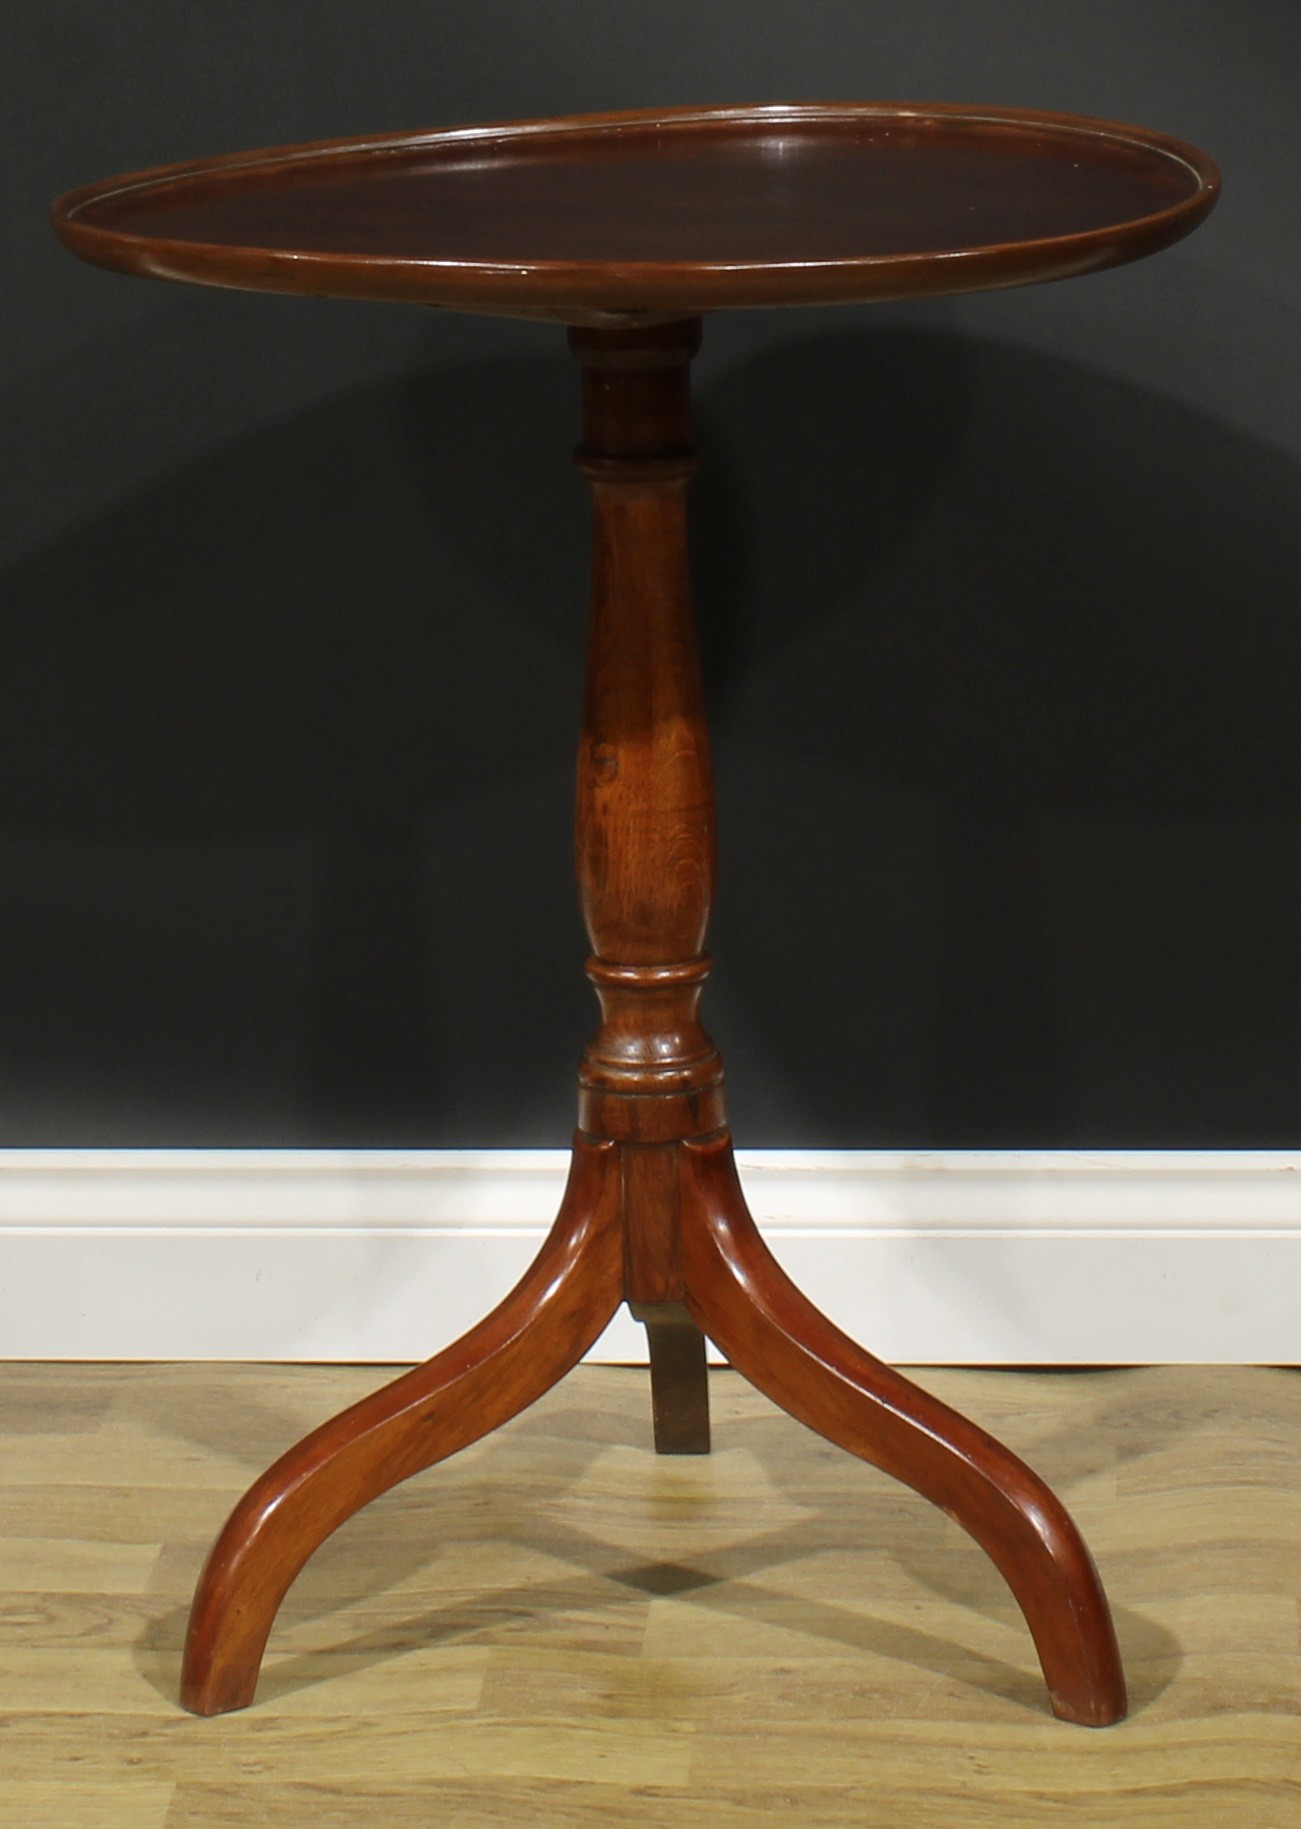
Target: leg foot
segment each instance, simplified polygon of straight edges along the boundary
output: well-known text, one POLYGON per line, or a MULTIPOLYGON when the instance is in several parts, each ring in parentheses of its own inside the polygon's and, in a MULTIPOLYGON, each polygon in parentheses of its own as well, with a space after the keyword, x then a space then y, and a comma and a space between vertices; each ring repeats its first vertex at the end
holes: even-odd
POLYGON ((1124 1678, 1107 1601, 1087 1548, 1065 1508, 1039 1477, 993 1438, 867 1353, 825 1319, 785 1275, 763 1242, 745 1205, 727 1139, 683 1147, 682 1252, 688 1310, 750 1382, 813 1430, 913 1487, 951 1515, 984 1548, 1011 1587, 1034 1639, 1055 1714, 1090 1727, 1109 1725, 1127 1712, 1124 1678))
POLYGON ((380 1493, 492 1431, 531 1404, 573 1367, 607 1324, 623 1295, 617 1150, 611 1144, 578 1142, 560 1214, 536 1261, 513 1291, 484 1321, 440 1354, 337 1416, 301 1441, 259 1479, 236 1507, 210 1554, 194 1596, 182 1673, 181 1703, 192 1712, 209 1716, 245 1706, 252 1700, 269 1631, 285 1593, 314 1550, 342 1523, 380 1493))
POLYGON ((675 1303, 635 1304, 630 1304, 634 1318, 646 1325, 649 1346, 655 1450, 660 1454, 707 1454, 710 1450, 710 1429, 705 1339, 683 1305, 675 1303))

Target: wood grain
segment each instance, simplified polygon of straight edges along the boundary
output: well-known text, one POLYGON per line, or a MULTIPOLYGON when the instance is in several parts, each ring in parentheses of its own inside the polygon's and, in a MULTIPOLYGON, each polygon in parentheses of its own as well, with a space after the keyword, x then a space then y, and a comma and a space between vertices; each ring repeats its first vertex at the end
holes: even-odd
MULTIPOLYGON (((203 1716, 247 1706, 277 1610, 316 1549, 374 1498, 513 1418, 573 1366, 626 1298, 651 1325, 657 1447, 699 1453, 710 1445, 702 1336, 710 1334, 761 1389, 824 1436, 908 1483, 961 1523, 999 1566, 1030 1624, 1056 1713, 1098 1726, 1123 1717, 1127 1696, 1108 1604, 1084 1541, 1062 1503, 1014 1453, 846 1340, 787 1281, 757 1236, 733 1168, 718 1054, 698 1018, 714 879, 714 797, 689 579, 686 492, 692 469, 689 371, 705 306, 866 299, 1026 283, 1135 259, 1187 233, 1211 208, 1219 179, 1202 154, 1157 135, 1053 114, 854 104, 630 114, 290 149, 119 179, 60 200, 54 227, 79 255, 126 271, 208 283, 526 311, 565 318, 583 373, 583 440, 577 456, 593 497, 591 616, 576 802, 576 867, 602 1021, 580 1064, 579 1130, 563 1209, 541 1255, 511 1295, 459 1343, 311 1432, 247 1489, 215 1543, 196 1587, 182 1667, 181 1700, 203 1716)), ((674 1765, 679 1746, 649 1734, 643 1784, 674 1765)), ((560 1730, 544 1738, 551 1777, 570 1759, 560 1730)), ((736 1765, 760 1770, 768 1746, 740 1742, 736 1765)), ((669 1593, 702 1585, 690 1568, 669 1573, 669 1593)), ((514 1770, 504 1745, 488 1756, 493 1771, 514 1770)))
MULTIPOLYGON (((702 336, 698 319, 630 331, 571 330, 570 343, 582 366, 583 436, 576 458, 592 495, 592 547, 590 615, 576 789, 575 850, 580 905, 593 950, 587 969, 601 1005, 601 1024, 580 1066, 579 1125, 584 1132, 632 1143, 667 1143, 713 1130, 723 1122, 721 1059, 699 1020, 699 1004, 710 963, 703 949, 714 893, 716 862, 714 792, 688 560, 687 486, 696 464, 691 446, 690 363, 702 336)), ((680 1300, 674 1198, 654 1198, 648 1190, 626 1201, 627 1294, 634 1301, 680 1300)), ((624 1151, 625 1177, 654 1177, 653 1157, 624 1151)), ((676 1188, 676 1163, 665 1158, 659 1176, 667 1191, 676 1188)))
POLYGON ((997 1573, 949 1520, 882 1475, 823 1444, 726 1371, 710 1373, 716 1440, 712 1457, 665 1461, 651 1449, 645 1372, 584 1367, 514 1424, 379 1500, 325 1543, 288 1597, 256 1708, 207 1721, 180 1714, 174 1702, 186 1600, 209 1536, 255 1462, 289 1446, 317 1417, 362 1398, 388 1374, 367 1368, 0 1366, 0 1447, 10 1380, 23 1390, 22 1477, 0 1490, 0 1534, 23 1589, 2 1594, 0 1620, 20 1610, 21 1630, 0 1635, 0 1810, 37 1829, 371 1828, 375 1825, 679 1825, 685 1812, 726 1829, 757 1823, 1012 1828, 1053 1822, 1167 1829, 1290 1829, 1301 1811, 1301 1375, 1264 1369, 1173 1367, 1071 1374, 918 1372, 922 1385, 1008 1440, 1066 1495, 1105 1570, 1131 1678, 1133 1717, 1103 1736, 1067 1731, 1046 1715, 1028 1641, 997 1573), (32 1587, 32 1534, 44 1544, 44 1589, 32 1587), (132 1515, 119 1497, 138 1486, 152 1505, 132 1515), (65 1428, 69 1412, 96 1415, 93 1433, 65 1428), (44 1387, 52 1429, 32 1428, 44 1387))
POLYGON ((967 1530, 994 1561, 1015 1595, 1036 1643, 1055 1713, 1090 1727, 1113 1724, 1126 1713, 1126 1688, 1108 1603, 1087 1546, 1066 1508, 1038 1475, 993 1437, 866 1352, 825 1318, 791 1282, 764 1243, 746 1207, 729 1143, 724 1139, 684 1147, 683 1254, 688 1309, 740 1372, 799 1421, 914 1488, 967 1530))
POLYGON ((691 473, 689 363, 701 336, 698 321, 620 330, 570 329, 570 342, 583 365, 584 415, 579 461, 594 497, 591 620, 577 795, 576 846, 581 903, 594 951, 588 967, 602 1005, 602 1023, 580 1066, 580 1129, 617 1142, 622 1166, 624 1294, 639 1315, 684 1310, 695 1330, 678 1337, 650 1322, 657 1445, 666 1451, 708 1450, 703 1337, 710 1336, 752 1383, 830 1440, 901 1478, 957 1519, 990 1554, 1016 1595, 1036 1643, 1054 1711, 1070 1722, 1105 1727, 1126 1714, 1126 1686, 1106 1597, 1081 1534, 1060 1501, 1026 1465, 983 1431, 932 1400, 839 1333, 786 1279, 763 1245, 746 1206, 725 1125, 721 1063, 696 1013, 708 962, 703 952, 714 887, 714 806, 701 678, 687 563, 685 489, 691 473))
POLYGON ((622 1295, 622 1243, 619 1230, 618 1165, 612 1145, 576 1144, 566 1193, 552 1232, 529 1270, 506 1299, 460 1341, 315 1430, 267 1470, 240 1500, 213 1547, 194 1595, 182 1673, 182 1701, 194 1713, 211 1714, 247 1705, 255 1691, 263 1650, 281 1601, 307 1560, 340 1524, 389 1488, 471 1443, 528 1407, 576 1364, 609 1323, 622 1295))
POLYGON ((1213 205, 1220 181, 1212 162, 1194 147, 1138 127, 1040 111, 898 103, 845 102, 649 110, 345 140, 241 154, 138 173, 69 193, 53 209, 55 231, 83 259, 135 274, 273 291, 396 300, 585 323, 685 315, 723 307, 859 301, 1019 285, 1112 266, 1148 254, 1188 233, 1213 205))

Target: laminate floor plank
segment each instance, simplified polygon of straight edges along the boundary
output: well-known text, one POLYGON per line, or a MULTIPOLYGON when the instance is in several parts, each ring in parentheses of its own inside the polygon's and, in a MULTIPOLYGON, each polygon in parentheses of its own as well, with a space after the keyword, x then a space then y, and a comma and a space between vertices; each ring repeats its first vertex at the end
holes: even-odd
POLYGON ((55 1780, 5 1780, 0 1807, 6 1813, 0 1820, 28 1829, 125 1829, 129 1823, 135 1829, 166 1829, 176 1789, 174 1783, 121 1779, 102 1785, 72 1782, 65 1777, 55 1780))
POLYGON ((809 1435, 724 1370, 710 1374, 716 1453, 664 1459, 652 1454, 646 1373, 585 1367, 508 1429, 384 1496, 323 1545, 285 1602, 253 1709, 204 1722, 174 1703, 189 1594, 213 1534, 250 1477, 309 1427, 392 1376, 391 1368, 0 1365, 0 1821, 31 1829, 361 1829, 361 1825, 674 1825, 688 1812, 713 1829, 760 1823, 994 1829, 1054 1823, 1149 1829, 1293 1829, 1301 1819, 1301 1376, 1284 1369, 1169 1367, 1069 1373, 922 1371, 918 1380, 1008 1440, 1059 1489, 1089 1537, 1113 1601, 1135 1707, 1128 1722, 1094 1733, 1052 1719, 1021 1615, 991 1564, 948 1519, 906 1490, 809 1435))
MULTIPOLYGON (((118 1543, 62 1537, 58 1548, 60 1593, 65 1594, 143 1594, 161 1554, 161 1544, 118 1543)), ((28 1537, 0 1537, 0 1590, 9 1593, 41 1593, 49 1591, 51 1570, 50 1539, 32 1536, 28 1537)))

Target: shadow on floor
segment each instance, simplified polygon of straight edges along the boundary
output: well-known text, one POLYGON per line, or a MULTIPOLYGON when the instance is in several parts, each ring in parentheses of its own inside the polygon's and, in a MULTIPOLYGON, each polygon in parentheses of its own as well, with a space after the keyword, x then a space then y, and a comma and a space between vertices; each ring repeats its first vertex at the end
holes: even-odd
MULTIPOLYGON (((339 1530, 313 1557, 284 1603, 259 1694, 264 1701, 328 1679, 330 1674, 435 1644, 492 1642, 536 1624, 545 1637, 563 1629, 597 1649, 637 1648, 649 1599, 667 1595, 765 1630, 800 1635, 961 1680, 1035 1713, 1047 1705, 1028 1637, 1009 1591, 980 1550, 924 1501, 793 1423, 727 1373, 712 1379, 719 1414, 715 1456, 708 1461, 658 1462, 649 1448, 649 1389, 645 1373, 601 1374, 602 1399, 591 1402, 594 1379, 582 1374, 490 1439, 376 1501, 339 1530), (764 1577, 820 1557, 853 1558, 864 1554, 865 1589, 882 1555, 913 1585, 1007 1628, 1007 1654, 957 1641, 922 1626, 872 1615, 870 1591, 859 1606, 796 1591, 764 1577), (339 1615, 350 1624, 437 1562, 450 1590, 447 1603, 397 1618, 390 1599, 382 1624, 338 1635, 311 1630, 339 1615), (456 1557, 484 1544, 513 1544, 537 1563, 529 1579, 467 1593, 457 1579, 456 1557), (679 1559, 647 1559, 644 1547, 663 1538, 667 1519, 681 1548, 695 1534, 695 1549, 679 1559), (274 1640, 306 1631, 318 1649, 277 1654, 274 1640), (743 1474, 749 1497, 725 1489, 743 1474), (585 1520, 609 1513, 608 1534, 585 1520)), ((1123 1415, 1126 1455, 1154 1452, 1168 1439, 1168 1421, 1139 1441, 1120 1395, 1107 1392, 1101 1407, 1040 1445, 1039 1466, 1063 1486, 1107 1463, 1112 1432, 1123 1415)), ((1173 1681, 1183 1655, 1172 1634, 1134 1609, 1120 1608, 1116 1623, 1129 1669, 1132 1709, 1148 1706, 1173 1681)), ((161 1694, 175 1697, 187 1609, 177 1607, 153 1621, 137 1647, 138 1668, 161 1694)), ((241 1399, 230 1396, 203 1416, 197 1445, 227 1453, 241 1439, 241 1399)), ((287 1446, 298 1428, 252 1406, 256 1434, 272 1452, 287 1446)), ((167 1429, 168 1404, 163 1391, 143 1404, 152 1429, 167 1429)), ((194 1577, 205 1546, 193 1545, 194 1577)))

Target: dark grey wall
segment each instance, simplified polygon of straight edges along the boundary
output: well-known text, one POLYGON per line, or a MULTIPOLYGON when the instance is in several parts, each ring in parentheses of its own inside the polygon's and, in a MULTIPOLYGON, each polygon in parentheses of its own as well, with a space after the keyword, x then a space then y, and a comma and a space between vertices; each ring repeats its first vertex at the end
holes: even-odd
POLYGON ((585 503, 568 464, 576 395, 560 333, 527 325, 152 285, 86 269, 57 248, 43 220, 53 194, 123 168, 297 138, 660 102, 861 96, 1024 104, 1133 119, 1198 141, 1224 166, 1225 199, 1194 239, 1140 266, 1062 285, 920 307, 716 317, 699 364, 698 582, 716 721, 723 832, 711 1023, 729 1053, 735 1125, 750 1144, 1296 1145, 1301 1129, 1301 624, 1299 9, 1293 0, 1056 0, 662 0, 163 4, 42 3, 8 10, 0 35, 7 127, 0 583, 0 1143, 560 1143, 572 1122, 572 1064, 592 1020, 566 858, 585 574, 585 503))

